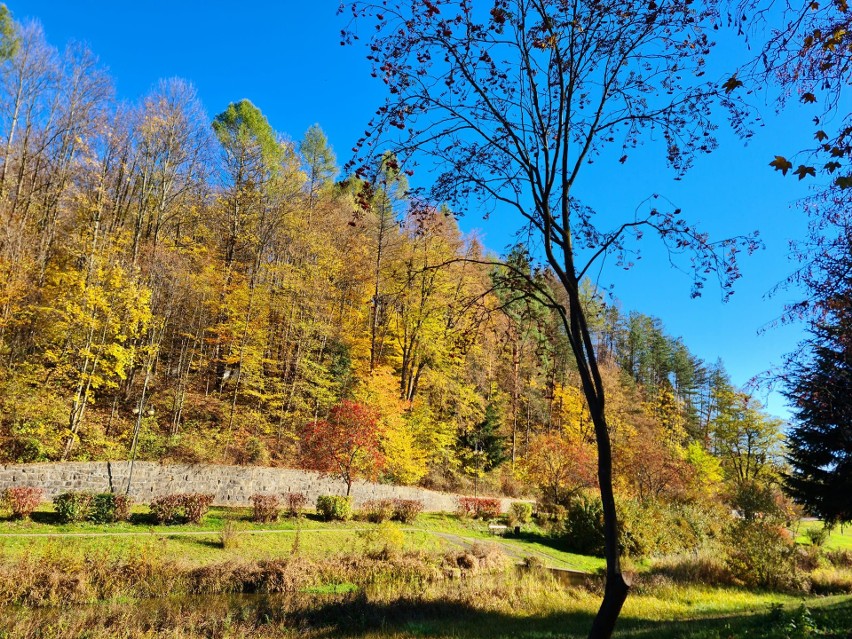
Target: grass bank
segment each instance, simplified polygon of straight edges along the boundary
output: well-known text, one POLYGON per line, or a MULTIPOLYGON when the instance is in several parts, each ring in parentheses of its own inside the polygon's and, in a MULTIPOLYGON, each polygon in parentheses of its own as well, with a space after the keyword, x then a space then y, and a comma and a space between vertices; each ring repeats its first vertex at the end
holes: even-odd
MULTIPOLYGON (((212 508, 201 524, 173 525, 158 525, 145 508, 137 507, 128 522, 109 524, 61 524, 51 506, 44 503, 29 521, 0 519, 0 561, 14 560, 23 556, 49 554, 58 546, 82 557, 97 556, 106 561, 143 555, 164 560, 176 558, 196 566, 231 560, 263 561, 289 556, 296 545, 302 555, 317 558, 340 552, 349 553, 364 552, 380 541, 375 540, 377 526, 363 521, 326 522, 313 515, 297 518, 287 518, 271 523, 251 522, 251 510, 246 508, 212 508), (231 547, 222 548, 221 535, 226 526, 235 531, 236 543, 231 547)), ((421 514, 414 524, 391 527, 401 532, 400 549, 408 551, 440 552, 465 547, 473 543, 485 541, 501 544, 507 554, 519 560, 532 555, 551 567, 594 573, 604 566, 603 559, 568 552, 555 540, 534 524, 525 526, 520 537, 495 537, 489 530, 486 522, 442 514, 421 514)))
MULTIPOLYGON (((0 637, 52 639, 73 636, 103 639, 109 637, 220 638, 347 637, 368 639, 414 637, 455 638, 506 638, 584 637, 600 599, 598 584, 569 588, 557 583, 547 572, 518 573, 512 570, 416 583, 399 579, 377 580, 345 594, 327 588, 326 593, 292 592, 273 595, 181 597, 138 602, 117 600, 86 606, 41 609, 19 608, 0 609, 0 637)), ((617 637, 721 639, 735 637, 765 638, 818 636, 833 639, 847 638, 852 604, 849 596, 803 599, 780 594, 752 593, 740 590, 660 585, 647 587, 627 600, 617 631, 617 637)))

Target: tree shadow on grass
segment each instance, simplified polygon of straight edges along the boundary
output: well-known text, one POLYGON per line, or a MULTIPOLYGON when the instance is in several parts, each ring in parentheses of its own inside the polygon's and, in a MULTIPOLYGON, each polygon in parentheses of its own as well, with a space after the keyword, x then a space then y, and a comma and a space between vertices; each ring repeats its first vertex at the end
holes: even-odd
MULTIPOLYGON (((34 523, 50 525, 58 525, 62 523, 60 520, 59 515, 55 512, 36 511, 30 514, 30 520, 34 523)), ((21 519, 16 521, 22 521, 21 519)))
POLYGON ((517 534, 510 532, 504 536, 509 539, 513 539, 531 543, 535 543, 561 552, 586 555, 586 553, 582 553, 571 547, 564 536, 561 536, 530 531, 524 531, 523 529, 517 534))
MULTIPOLYGON (((517 616, 478 608, 473 604, 449 601, 423 601, 404 599, 386 603, 369 602, 363 592, 333 601, 315 602, 312 607, 286 613, 286 623, 317 630, 324 637, 359 637, 367 633, 397 633, 407 636, 427 636, 468 638, 523 637, 586 637, 593 617, 590 613, 570 611, 538 616, 517 616)), ((614 635, 643 639, 673 639, 685 637, 699 637, 706 639, 745 637, 756 639, 771 639, 788 636, 806 636, 805 626, 813 624, 809 633, 832 639, 852 639, 852 598, 823 606, 810 601, 811 609, 791 607, 758 613, 711 617, 681 621, 655 621, 622 615, 614 635)), ((273 597, 264 602, 272 608, 260 613, 271 619, 275 617, 273 597)))

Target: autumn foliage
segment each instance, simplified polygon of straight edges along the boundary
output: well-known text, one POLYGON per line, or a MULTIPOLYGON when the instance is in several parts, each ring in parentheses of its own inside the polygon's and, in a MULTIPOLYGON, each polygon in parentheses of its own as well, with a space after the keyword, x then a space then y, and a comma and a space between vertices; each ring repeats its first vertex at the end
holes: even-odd
POLYGON ((312 469, 338 477, 345 482, 349 495, 353 482, 357 479, 376 479, 385 464, 385 458, 381 449, 380 437, 381 433, 376 413, 362 404, 348 400, 344 400, 332 408, 327 420, 318 420, 308 424, 303 428, 301 436, 301 461, 305 468, 312 469))

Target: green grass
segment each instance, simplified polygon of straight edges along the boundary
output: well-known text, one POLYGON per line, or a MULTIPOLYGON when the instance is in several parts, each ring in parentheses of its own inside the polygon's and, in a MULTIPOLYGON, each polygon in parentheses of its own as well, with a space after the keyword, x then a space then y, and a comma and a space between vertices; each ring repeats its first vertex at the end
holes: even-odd
MULTIPOLYGON (((294 594, 259 597, 234 595, 128 600, 118 588, 115 597, 92 605, 50 609, 0 608, 0 638, 83 636, 100 639, 113 636, 116 627, 127 628, 126 637, 179 637, 189 639, 204 636, 261 638, 346 636, 361 639, 390 637, 524 638, 584 637, 601 598, 596 586, 574 587, 560 582, 547 571, 509 571, 429 581, 401 577, 395 568, 378 580, 338 577, 334 570, 294 594)), ((362 521, 324 522, 312 517, 260 525, 250 521, 250 510, 214 508, 200 525, 156 526, 148 519, 144 507, 136 508, 134 521, 109 525, 57 524, 51 507, 43 507, 32 522, 0 520, 0 565, 15 566, 16 559, 52 565, 57 575, 98 567, 146 557, 155 566, 177 561, 183 566, 202 568, 286 558, 296 553, 336 567, 392 542, 403 546, 397 550, 420 550, 435 556, 477 543, 496 543, 515 560, 531 555, 554 567, 595 572, 603 566, 602 559, 568 553, 533 523, 524 527, 520 537, 495 538, 485 522, 443 514, 423 514, 411 526, 379 526, 362 521), (227 522, 236 522, 232 546, 223 549, 220 535, 227 522), (85 533, 75 537, 33 536, 46 533, 85 533)), ((852 597, 814 597, 672 583, 640 572, 636 586, 624 607, 616 636, 646 639, 685 637, 704 639, 795 637, 812 635, 834 639, 847 638, 852 616, 852 597)), ((852 530, 837 530, 829 537, 827 548, 852 547, 852 530)), ((819 523, 803 522, 800 535, 819 523)))
POLYGON ((345 594, 358 591, 359 587, 355 584, 345 582, 343 583, 336 583, 324 584, 320 586, 304 588, 299 592, 310 594, 319 594, 336 595, 345 594))
MULTIPOLYGON (((363 639, 423 637, 469 639, 585 637, 600 600, 599 593, 558 585, 546 573, 520 575, 512 571, 474 578, 421 584, 415 588, 405 583, 357 588, 347 582, 329 583, 301 590, 298 595, 181 597, 139 601, 110 601, 95 605, 46 608, 39 610, 22 608, 0 609, 0 637, 52 639, 67 636, 86 636, 92 639, 112 637, 120 628, 124 637, 157 637, 191 639, 203 637, 244 637, 248 639, 344 637, 363 639)), ((817 636, 832 639, 847 638, 852 610, 850 597, 807 598, 716 588, 665 586, 645 588, 628 598, 614 636, 647 639, 721 639, 738 638, 761 639, 817 636)))
MULTIPOLYGON (((142 552, 161 559, 176 558, 196 566, 231 559, 259 560, 280 558, 291 554, 298 533, 300 553, 308 557, 320 557, 330 554, 363 552, 371 542, 365 532, 376 529, 376 525, 364 521, 326 522, 312 515, 297 519, 283 518, 277 522, 263 524, 252 522, 250 508, 212 508, 201 524, 157 525, 142 505, 134 507, 130 521, 111 524, 94 524, 87 522, 72 524, 60 524, 51 505, 43 504, 29 522, 0 518, 0 559, 14 559, 25 554, 52 552, 51 548, 61 547, 82 557, 97 554, 112 558, 126 558, 142 552), (236 547, 223 549, 220 535, 227 522, 234 522, 238 531, 236 547), (45 536, 54 534, 75 535, 72 542, 65 538, 45 536)), ((497 537, 489 531, 486 521, 459 518, 455 515, 427 513, 421 515, 412 525, 400 525, 404 532, 404 549, 439 552, 479 542, 500 544, 506 553, 519 561, 526 556, 535 556, 550 567, 595 573, 605 565, 603 559, 569 553, 534 524, 524 525, 521 538, 497 537)))
MULTIPOLYGON (((852 549, 852 526, 847 525, 843 527, 838 526, 831 532, 823 547, 830 550, 839 549, 852 549)), ((807 531, 813 529, 819 529, 823 526, 822 522, 816 521, 802 521, 799 527, 796 542, 800 544, 811 544, 810 540, 807 536, 807 531)))

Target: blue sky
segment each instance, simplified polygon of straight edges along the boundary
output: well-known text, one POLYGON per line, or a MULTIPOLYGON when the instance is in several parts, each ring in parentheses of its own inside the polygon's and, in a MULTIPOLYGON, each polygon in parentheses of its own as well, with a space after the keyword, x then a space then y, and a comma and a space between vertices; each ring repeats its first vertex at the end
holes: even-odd
MULTIPOLYGON (((372 78, 362 47, 340 47, 339 31, 345 24, 336 14, 338 0, 257 2, 179 1, 124 2, 119 0, 6 0, 16 19, 36 18, 43 24, 49 42, 62 48, 70 39, 86 42, 111 73, 119 98, 134 102, 160 79, 177 76, 193 81, 211 118, 239 99, 248 98, 264 112, 275 129, 297 140, 313 122, 322 125, 343 164, 383 96, 381 83, 372 78)), ((805 336, 800 325, 770 327, 780 315, 784 302, 801 296, 794 290, 767 299, 767 293, 795 267, 787 259, 788 240, 804 235, 806 220, 793 204, 807 192, 806 185, 772 171, 768 164, 775 154, 791 153, 809 145, 811 115, 796 107, 777 117, 768 98, 760 109, 767 123, 747 146, 730 134, 722 134, 720 150, 699 159, 685 179, 675 182, 654 146, 632 156, 624 166, 608 157, 590 167, 581 186, 583 199, 611 215, 631 214, 640 201, 655 192, 665 196, 717 238, 759 230, 767 249, 751 257, 743 257, 742 276, 732 300, 723 305, 719 290, 709 285, 702 299, 689 299, 690 278, 670 268, 667 257, 647 241, 641 261, 629 272, 620 271, 610 263, 600 276, 601 285, 612 284, 624 310, 635 310, 662 318, 670 335, 681 336, 695 354, 710 362, 721 357, 737 385, 779 362, 805 336)), ((477 229, 487 247, 499 252, 509 243, 514 221, 496 216, 486 221, 471 212, 460 221, 463 230, 477 229)), ((772 414, 787 416, 783 400, 777 393, 764 397, 772 414)), ((743 48, 727 46, 718 67, 732 66, 743 48)))

